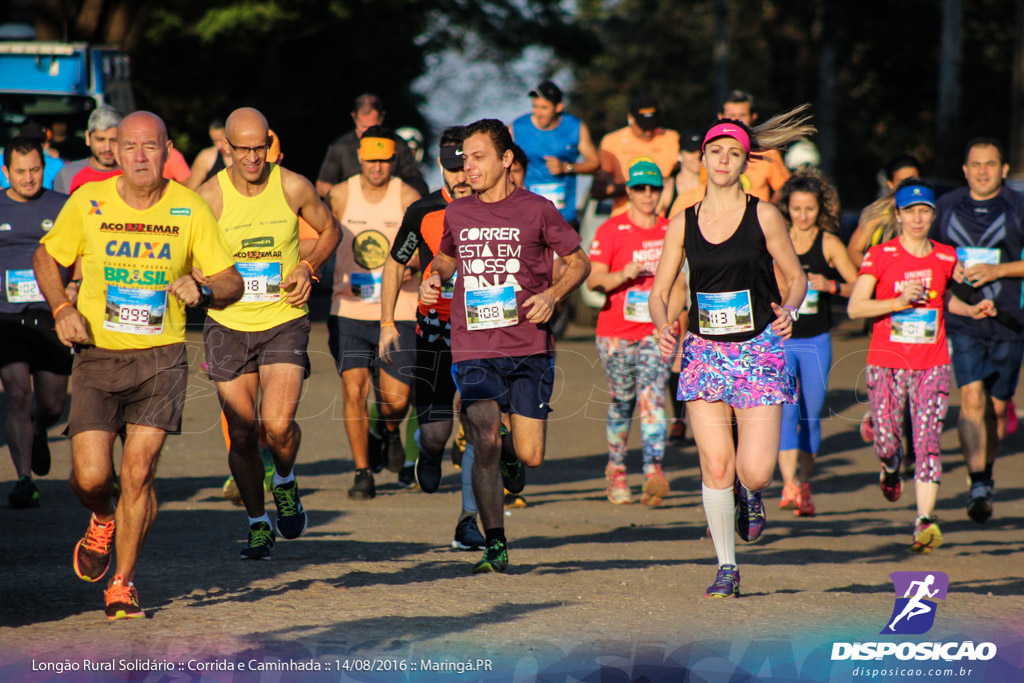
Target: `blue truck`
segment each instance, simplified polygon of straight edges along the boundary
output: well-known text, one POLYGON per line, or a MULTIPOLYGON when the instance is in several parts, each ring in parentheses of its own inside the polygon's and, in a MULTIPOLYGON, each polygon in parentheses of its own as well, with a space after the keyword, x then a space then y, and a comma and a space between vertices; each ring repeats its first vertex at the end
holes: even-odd
POLYGON ((124 112, 131 112, 136 108, 130 82, 131 72, 129 57, 117 47, 95 46, 84 43, 65 43, 34 41, 0 41, 0 147, 17 133, 23 123, 32 120, 51 127, 55 124, 66 125, 69 134, 84 137, 88 116, 99 105, 108 104, 124 112))

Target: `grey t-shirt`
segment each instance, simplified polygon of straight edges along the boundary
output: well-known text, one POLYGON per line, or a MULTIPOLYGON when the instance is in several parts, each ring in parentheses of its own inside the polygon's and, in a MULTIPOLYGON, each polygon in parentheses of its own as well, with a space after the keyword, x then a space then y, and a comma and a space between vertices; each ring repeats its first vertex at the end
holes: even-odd
POLYGON ((91 157, 72 162, 66 163, 58 173, 54 182, 54 191, 65 194, 69 194, 72 180, 78 173, 88 165, 91 157))

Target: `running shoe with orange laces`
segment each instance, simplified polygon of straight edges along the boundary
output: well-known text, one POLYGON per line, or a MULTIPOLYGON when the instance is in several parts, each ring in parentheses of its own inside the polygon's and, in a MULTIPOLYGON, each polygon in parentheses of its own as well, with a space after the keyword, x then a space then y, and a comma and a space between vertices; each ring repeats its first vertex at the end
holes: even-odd
POLYGON ((660 506, 663 500, 670 493, 670 487, 663 473, 660 465, 652 465, 646 473, 646 479, 642 491, 641 504, 652 507, 660 506))
POLYGON ((97 582, 103 577, 109 568, 111 553, 115 530, 115 524, 114 519, 105 524, 100 523, 94 513, 90 519, 89 525, 83 538, 77 543, 73 555, 73 565, 75 573, 79 578, 91 582, 97 582))
POLYGON ((784 484, 779 505, 779 509, 797 509, 798 505, 797 498, 799 491, 799 485, 795 482, 784 484))
POLYGON ((632 502, 631 494, 627 483, 626 476, 625 466, 608 464, 606 468, 605 474, 608 485, 606 492, 609 501, 615 504, 628 504, 632 502))
POLYGON ((814 516, 816 511, 811 492, 811 488, 809 483, 800 484, 798 488, 796 502, 797 508, 795 512, 795 516, 806 517, 814 516))
POLYGON ((108 619, 112 621, 121 619, 144 618, 145 613, 139 604, 138 594, 133 582, 125 580, 122 575, 115 575, 110 581, 104 594, 106 605, 105 612, 108 619))

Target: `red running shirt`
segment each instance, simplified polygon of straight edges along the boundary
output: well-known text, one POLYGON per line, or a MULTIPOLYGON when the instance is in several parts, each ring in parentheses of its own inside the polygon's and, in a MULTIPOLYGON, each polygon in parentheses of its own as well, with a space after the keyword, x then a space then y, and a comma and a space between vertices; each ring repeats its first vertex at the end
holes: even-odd
POLYGON ((909 280, 922 280, 929 300, 913 304, 913 308, 876 317, 867 358, 868 365, 899 369, 924 370, 950 363, 944 326, 944 297, 957 260, 954 248, 932 242, 932 251, 924 257, 916 257, 905 250, 898 238, 869 249, 858 273, 872 276, 877 279, 874 295, 877 300, 891 299, 901 293, 909 280))
POLYGON ((654 327, 650 320, 647 303, 664 243, 668 219, 659 217, 654 227, 646 230, 629 220, 628 213, 613 217, 599 227, 591 246, 589 255, 592 262, 605 264, 612 273, 620 271, 629 263, 636 262, 642 265, 644 269, 636 279, 627 282, 608 293, 604 306, 598 316, 596 336, 638 340, 654 333, 654 327))

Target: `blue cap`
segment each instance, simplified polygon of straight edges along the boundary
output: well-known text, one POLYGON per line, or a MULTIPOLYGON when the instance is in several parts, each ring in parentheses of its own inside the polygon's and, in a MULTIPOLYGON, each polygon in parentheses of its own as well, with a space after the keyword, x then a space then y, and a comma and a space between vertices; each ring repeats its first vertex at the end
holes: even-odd
POLYGON ((645 157, 640 157, 635 159, 629 169, 629 176, 627 182, 627 187, 632 187, 640 185, 648 185, 659 188, 663 186, 663 176, 657 164, 645 157))
POLYGON ((897 209, 903 209, 916 204, 924 204, 929 206, 934 209, 936 207, 934 191, 930 188, 917 185, 911 185, 898 190, 895 195, 895 203, 897 209))

